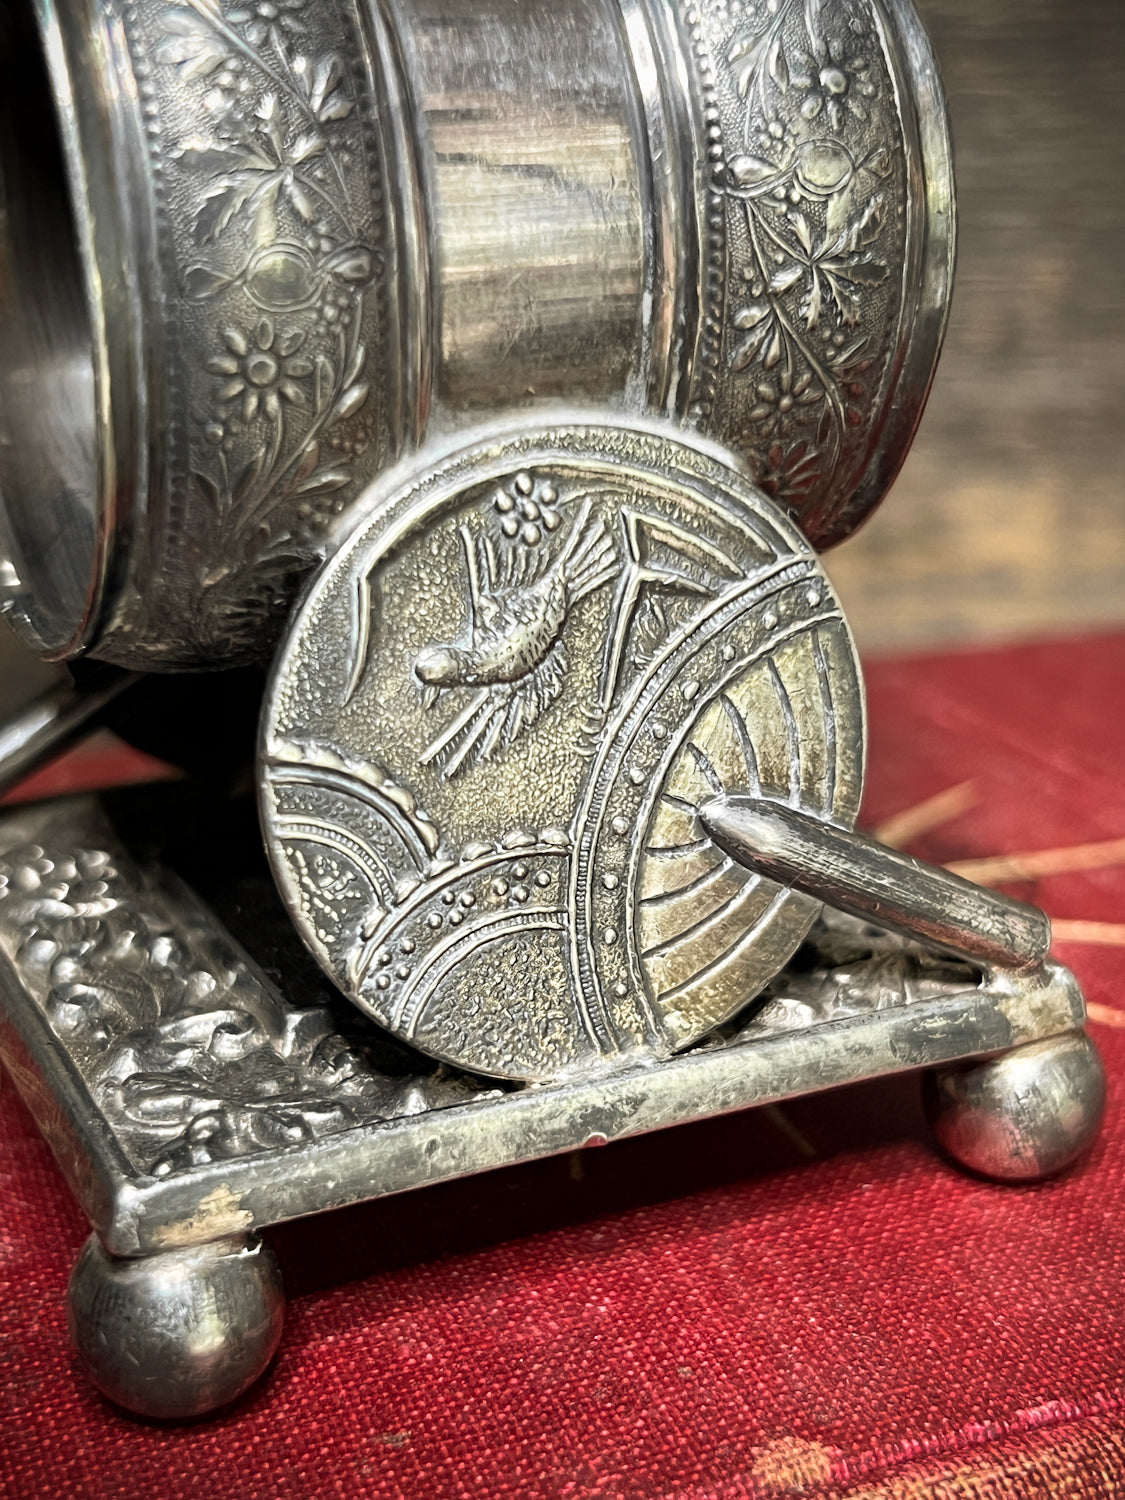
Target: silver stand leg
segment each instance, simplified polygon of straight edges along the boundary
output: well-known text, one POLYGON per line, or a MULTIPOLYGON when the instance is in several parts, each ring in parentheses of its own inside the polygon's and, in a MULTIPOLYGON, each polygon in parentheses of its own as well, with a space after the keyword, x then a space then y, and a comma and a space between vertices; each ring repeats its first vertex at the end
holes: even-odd
POLYGON ((1072 1163, 1094 1139, 1103 1117, 1106 1093, 1104 1069, 1096 1047, 1084 1032, 1077 1031, 1020 1047, 987 1061, 965 1063, 934 1072, 927 1081, 927 1104, 935 1133, 942 1146, 958 1163, 985 1176, 1006 1182, 1031 1182, 1050 1176, 1072 1163))
POLYGON ((82 1250, 69 1286, 69 1320, 72 1340, 88 1376, 105 1395, 131 1411, 148 1417, 184 1419, 201 1415, 237 1398, 262 1374, 278 1345, 284 1319, 285 1299, 279 1270, 271 1249, 255 1236, 235 1236, 201 1246, 129 1260, 108 1256, 97 1237, 92 1235, 82 1250))
MULTIPOLYGON (((861 919, 983 965, 987 974, 1007 974, 1016 987, 1044 975, 1051 942, 1050 921, 1043 912, 978 886, 856 833, 841 829, 788 806, 748 796, 722 796, 702 806, 698 815, 715 844, 743 865, 861 919)), ((949 1155, 973 1171, 1004 1181, 1034 1181, 1060 1171, 1078 1157, 1098 1131, 1105 1105, 1105 1074, 1095 1046, 1084 1032, 1074 1031, 1015 1048, 988 1061, 963 1063, 935 1073, 928 1103, 936 1134, 949 1155)))
MULTIPOLYGON (((1098 1126, 1104 1089, 1098 1056, 1081 1030, 1086 1010, 1075 977, 1046 958, 1045 917, 994 898, 949 887, 941 872, 909 870, 915 892, 930 893, 928 940, 956 948, 978 938, 1011 965, 1002 969, 939 954, 834 911, 822 915, 797 962, 778 974, 753 1008, 696 1047, 654 1065, 652 1058, 530 1089, 505 1090, 417 1057, 409 1073, 376 1035, 343 1028, 335 1004, 304 981, 285 994, 222 927, 217 916, 165 869, 136 863, 91 798, 25 806, 0 818, 0 1049, 8 1076, 40 1123, 96 1233, 81 1256, 70 1290, 72 1336, 92 1381, 120 1405, 148 1416, 184 1419, 234 1400, 266 1367, 280 1337, 284 1300, 274 1259, 251 1231, 438 1182, 905 1070, 929 1069, 939 1134, 952 1155, 978 1171, 1025 1181, 1056 1171, 1081 1150, 1098 1126), (73 913, 96 901, 104 912, 96 943, 73 913), (170 1248, 211 1227, 241 1232, 195 1248, 170 1248)), ((851 836, 831 875, 840 894, 857 904, 880 855, 851 836)), ((262 922, 265 952, 285 914, 256 904, 251 885, 242 923, 262 922)), ((206 847, 212 858, 239 859, 237 840, 206 847)))

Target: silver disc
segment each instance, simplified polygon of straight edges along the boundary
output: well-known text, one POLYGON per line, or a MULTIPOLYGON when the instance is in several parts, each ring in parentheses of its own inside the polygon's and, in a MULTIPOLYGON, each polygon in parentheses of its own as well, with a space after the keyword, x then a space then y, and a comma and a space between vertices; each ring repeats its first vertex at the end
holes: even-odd
POLYGON ((390 1031, 434 1055, 490 1076, 544 1080, 684 1048, 743 1007, 789 958, 815 916, 815 903, 737 867, 707 840, 694 809, 711 795, 745 789, 850 825, 859 804, 863 761, 863 704, 855 652, 837 602, 807 540, 714 449, 654 425, 622 429, 581 422, 494 432, 370 493, 366 516, 322 571, 295 616, 266 699, 261 793, 267 842, 281 890, 305 939, 341 990, 390 1031))

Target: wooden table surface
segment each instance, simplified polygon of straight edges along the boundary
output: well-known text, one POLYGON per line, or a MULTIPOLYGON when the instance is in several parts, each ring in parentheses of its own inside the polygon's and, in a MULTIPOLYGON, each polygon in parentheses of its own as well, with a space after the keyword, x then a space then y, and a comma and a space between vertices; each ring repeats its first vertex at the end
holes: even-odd
MULTIPOLYGON (((827 557, 862 648, 869 651, 1046 634, 1125 621, 1125 89, 1125 6, 1108 0, 918 0, 942 65, 953 123, 960 211, 960 254, 953 311, 943 359, 917 442, 892 494, 862 532, 827 557)), ((0 636, 0 707, 23 697, 51 674, 0 636)))

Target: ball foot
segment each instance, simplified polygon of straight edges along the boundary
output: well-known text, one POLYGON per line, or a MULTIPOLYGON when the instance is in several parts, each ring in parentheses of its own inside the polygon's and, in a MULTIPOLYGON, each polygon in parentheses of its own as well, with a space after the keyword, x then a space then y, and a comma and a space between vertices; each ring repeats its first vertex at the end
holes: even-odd
POLYGON ((1105 1074, 1096 1048, 1085 1032, 1074 1032, 1017 1048, 989 1061, 971 1062, 936 1071, 927 1080, 927 1109, 939 1143, 958 1163, 982 1175, 1006 1182, 1031 1182, 1053 1175, 1072 1163, 1093 1140, 1100 1125, 1105 1105, 1105 1074))
POLYGON ((68 1290, 71 1338, 88 1377, 106 1396, 131 1411, 152 1418, 187 1419, 210 1411, 240 1396, 264 1370, 277 1347, 283 1326, 285 1301, 279 1269, 270 1248, 254 1236, 238 1236, 197 1247, 130 1260, 109 1256, 94 1235, 79 1256, 68 1290))

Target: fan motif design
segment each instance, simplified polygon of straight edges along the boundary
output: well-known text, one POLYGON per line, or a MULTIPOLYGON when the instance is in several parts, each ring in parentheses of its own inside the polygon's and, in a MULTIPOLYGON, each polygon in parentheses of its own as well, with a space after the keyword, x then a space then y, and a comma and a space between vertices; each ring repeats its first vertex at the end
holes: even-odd
POLYGON ((701 1015, 711 1015, 717 1025, 744 996, 756 993, 776 972, 780 950, 796 945, 815 914, 815 905, 749 872, 723 854, 704 836, 697 815, 698 806, 713 796, 740 792, 769 797, 824 814, 834 806, 836 708, 833 685, 844 649, 840 625, 827 624, 796 636, 748 667, 710 699, 688 733, 665 778, 636 865, 636 936, 642 969, 671 1029, 698 1025, 701 1015))
POLYGON ((283 889, 314 951, 342 989, 387 1029, 427 1052, 486 1076, 547 1081, 685 1048, 747 1005, 790 957, 816 915, 813 902, 737 868, 706 840, 696 810, 709 796, 746 790, 846 822, 856 814, 862 766, 862 715, 854 648, 812 551, 782 516, 740 482, 736 497, 670 483, 665 470, 590 475, 558 461, 497 473, 495 482, 413 499, 409 527, 395 532, 393 516, 339 556, 298 625, 300 649, 270 707, 265 802, 267 831, 283 889))

